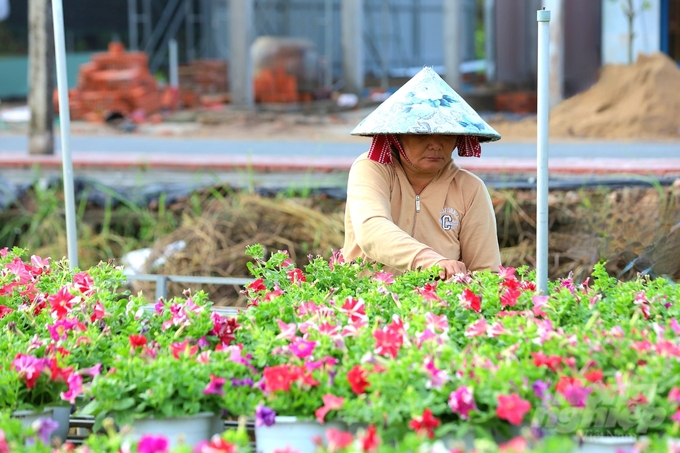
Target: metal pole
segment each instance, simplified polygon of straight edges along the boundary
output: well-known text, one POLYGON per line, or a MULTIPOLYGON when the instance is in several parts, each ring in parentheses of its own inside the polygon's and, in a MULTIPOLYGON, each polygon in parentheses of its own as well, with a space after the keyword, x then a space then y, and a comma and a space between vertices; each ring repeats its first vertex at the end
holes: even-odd
POLYGON ((169 72, 170 86, 175 89, 179 86, 178 75, 178 45, 176 39, 172 38, 169 42, 169 72))
POLYGON ((381 89, 387 90, 389 86, 388 66, 389 62, 390 54, 389 15, 389 0, 383 0, 381 14, 381 28, 382 34, 381 38, 382 44, 381 69, 381 89))
POLYGON ((364 88, 364 0, 341 0, 341 36, 343 67, 344 91, 360 96, 364 88))
POLYGON ((544 9, 537 12, 538 32, 537 109, 537 230, 536 253, 536 269, 537 289, 545 296, 548 292, 548 274, 547 270, 548 254, 548 165, 549 143, 549 81, 550 63, 549 59, 550 37, 550 11, 544 9))
POLYGON ((255 0, 230 0, 229 13, 230 28, 229 33, 230 42, 229 61, 229 81, 232 105, 238 108, 254 109, 253 73, 250 50, 254 35, 254 12, 255 0))
POLYGON ((61 148, 62 158, 65 210, 69 267, 72 270, 78 267, 78 254, 76 220, 75 199, 73 177, 73 169, 70 144, 70 116, 68 94, 68 85, 65 48, 63 9, 62 0, 52 0, 52 8, 54 28, 55 48, 58 94, 60 109, 61 148))

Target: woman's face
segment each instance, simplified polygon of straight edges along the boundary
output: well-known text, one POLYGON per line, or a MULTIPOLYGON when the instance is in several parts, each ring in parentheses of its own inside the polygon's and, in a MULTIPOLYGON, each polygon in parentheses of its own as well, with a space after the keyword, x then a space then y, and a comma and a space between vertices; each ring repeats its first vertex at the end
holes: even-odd
POLYGON ((451 156, 457 141, 458 136, 454 135, 414 135, 406 134, 399 137, 404 150, 414 169, 426 173, 436 173, 449 164, 452 160, 451 156))

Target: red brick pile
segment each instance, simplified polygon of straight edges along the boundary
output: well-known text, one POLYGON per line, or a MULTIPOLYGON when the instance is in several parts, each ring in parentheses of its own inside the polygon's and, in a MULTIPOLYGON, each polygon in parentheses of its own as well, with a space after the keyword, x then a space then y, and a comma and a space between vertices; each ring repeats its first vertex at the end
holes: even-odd
POLYGON ((297 79, 294 75, 290 75, 281 67, 273 68, 262 68, 254 79, 254 96, 256 102, 271 103, 279 103, 298 102, 300 98, 298 91, 297 79))
POLYGON ((193 107, 197 105, 206 105, 216 103, 224 103, 229 102, 227 76, 228 67, 226 61, 205 59, 206 60, 195 60, 187 65, 182 65, 178 68, 180 88, 179 97, 180 103, 185 107, 193 107))
MULTIPOLYGON (((136 117, 146 117, 164 108, 173 109, 177 107, 176 97, 169 88, 162 93, 148 68, 148 55, 143 52, 126 52, 122 44, 117 42, 111 42, 107 52, 94 54, 91 62, 81 65, 79 69, 78 87, 69 91, 69 104, 71 118, 75 120, 101 121, 109 114, 115 112, 125 115, 135 114, 136 117)), ((58 112, 58 99, 55 91, 55 107, 58 112)))

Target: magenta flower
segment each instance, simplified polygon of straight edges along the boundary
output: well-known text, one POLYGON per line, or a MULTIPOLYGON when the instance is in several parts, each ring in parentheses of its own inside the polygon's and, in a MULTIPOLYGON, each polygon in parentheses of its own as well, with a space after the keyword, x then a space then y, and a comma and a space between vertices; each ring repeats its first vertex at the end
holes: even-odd
POLYGON ((316 341, 307 341, 299 337, 298 336, 290 346, 290 350, 296 357, 304 359, 311 356, 316 346, 316 341))
POLYGON ((69 389, 65 392, 60 393, 61 400, 68 401, 72 404, 75 404, 76 397, 83 393, 82 382, 82 375, 74 373, 69 376, 68 381, 69 389))
POLYGON ((670 418, 671 420, 676 422, 680 422, 680 407, 670 418))
POLYGON ((425 366, 426 371, 429 376, 429 380, 426 384, 426 388, 433 388, 437 389, 442 387, 449 379, 448 374, 446 370, 441 370, 436 367, 434 363, 431 359, 426 359, 425 366))
POLYGON ((588 397, 593 390, 592 388, 587 387, 583 387, 580 382, 576 382, 573 384, 568 384, 562 392, 563 395, 572 407, 577 407, 581 408, 585 407, 585 404, 588 397))
POLYGON ((466 386, 462 386, 450 393, 448 404, 452 411, 460 416, 462 420, 467 420, 469 417, 469 412, 477 409, 475 403, 472 390, 466 386))
POLYGON ((252 379, 250 378, 239 379, 239 378, 232 377, 231 379, 233 388, 234 387, 252 387, 254 383, 252 379))
POLYGON ((680 404, 680 388, 676 386, 669 391, 668 400, 674 403, 679 404, 680 404))
POLYGON ((255 426, 258 427, 266 426, 269 427, 274 425, 276 420, 276 412, 272 409, 263 405, 258 405, 256 408, 256 417, 255 426))
POLYGON ((97 364, 89 368, 82 369, 77 372, 82 375, 87 375, 93 378, 101 373, 101 363, 97 363, 97 364))
POLYGON ((169 450, 169 444, 168 439, 161 435, 157 436, 151 435, 145 435, 141 437, 137 449, 138 453, 167 453, 169 450))
POLYGON ((674 318, 672 318, 670 322, 670 326, 673 331, 674 331, 676 335, 680 335, 680 325, 676 319, 674 318))
POLYGON ((223 389, 226 379, 210 374, 210 381, 204 390, 203 394, 212 394, 222 396, 224 395, 224 389, 223 389))
POLYGON ((24 380, 29 389, 35 386, 35 384, 46 365, 44 359, 39 359, 30 355, 18 354, 12 362, 11 366, 17 373, 20 379, 24 380))

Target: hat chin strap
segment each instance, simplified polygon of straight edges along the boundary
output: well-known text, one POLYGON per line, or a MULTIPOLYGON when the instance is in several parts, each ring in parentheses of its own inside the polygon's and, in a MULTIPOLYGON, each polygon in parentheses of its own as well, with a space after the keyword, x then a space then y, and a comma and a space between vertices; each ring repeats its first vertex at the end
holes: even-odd
MULTIPOLYGON (((391 164, 393 163, 391 146, 395 146, 401 155, 409 164, 413 165, 407 156, 403 148, 397 138, 395 134, 376 134, 373 137, 367 158, 382 164, 391 164)), ((460 135, 457 140, 456 147, 458 150, 458 155, 462 157, 481 157, 481 146, 477 137, 464 135, 460 135)))

